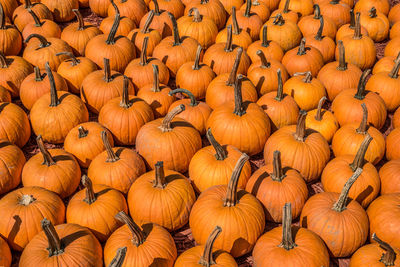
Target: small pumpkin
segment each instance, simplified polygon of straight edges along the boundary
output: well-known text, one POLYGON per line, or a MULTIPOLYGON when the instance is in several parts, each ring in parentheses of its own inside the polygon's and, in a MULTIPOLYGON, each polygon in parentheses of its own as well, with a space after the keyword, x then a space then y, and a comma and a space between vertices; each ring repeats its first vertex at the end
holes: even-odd
POLYGON ((108 12, 108 8, 110 4, 110 0, 89 0, 89 6, 91 11, 101 17, 106 17, 108 12))
MULTIPOLYGON (((223 1, 215 0, 191 0, 190 2, 186 4, 185 11, 184 13, 188 13, 189 10, 194 7, 198 9, 200 13, 213 19, 219 30, 220 30, 225 27, 226 22, 227 18, 226 16, 226 12, 231 12, 232 8, 232 6, 228 6, 224 5, 223 1)), ((243 0, 238 0, 240 1, 240 6, 243 2, 243 0)), ((239 5, 235 7, 239 8, 239 5)))
POLYGON ((323 104, 327 99, 325 96, 320 99, 317 109, 312 110, 307 114, 306 121, 306 127, 314 130, 318 132, 330 143, 335 133, 339 129, 339 124, 337 120, 333 114, 328 110, 322 108, 323 104))
POLYGON ((391 160, 396 159, 400 159, 399 148, 399 143, 398 141, 400 137, 400 129, 394 129, 394 130, 390 132, 388 136, 386 138, 386 159, 391 160))
POLYGON ((60 38, 61 36, 61 30, 57 23, 49 19, 41 19, 37 16, 35 12, 29 8, 27 10, 33 20, 33 22, 31 22, 27 23, 23 30, 21 32, 23 40, 26 40, 27 37, 32 34, 38 34, 46 38, 60 38))
MULTIPOLYGON (((290 9, 289 10, 290 0, 285 0, 284 5, 283 7, 280 3, 280 5, 279 9, 274 10, 271 15, 270 17, 271 19, 275 18, 279 13, 283 18, 284 20, 288 20, 294 22, 296 25, 299 19, 299 15, 297 12, 290 9)), ((281 0, 280 2, 282 2, 281 0)))
MULTIPOLYGON (((179 18, 183 16, 184 14, 184 6, 181 0, 158 0, 158 4, 161 10, 164 10, 173 14, 175 18, 179 18)), ((154 8, 154 2, 149 1, 149 7, 150 9, 154 8)))
POLYGON ((262 33, 261 40, 256 41, 249 45, 247 49, 247 53, 250 58, 252 62, 254 62, 258 60, 257 51, 259 50, 263 51, 263 52, 267 59, 274 59, 278 61, 281 61, 284 55, 284 53, 282 49, 278 43, 274 41, 270 40, 268 40, 267 33, 267 25, 264 25, 262 29, 262 33))
POLYGON ((381 183, 381 192, 380 190, 381 195, 391 194, 396 193, 400 193, 400 182, 399 184, 400 178, 399 174, 400 166, 400 159, 395 159, 397 160, 391 160, 387 162, 381 167, 379 171, 379 175, 381 183))
POLYGON ((20 32, 14 27, 12 25, 6 24, 4 10, 2 5, 0 2, 0 52, 6 55, 6 56, 11 55, 18 55, 22 47, 22 38, 20 32))
POLYGON ((144 28, 146 25, 146 23, 149 23, 148 27, 155 30, 159 32, 159 33, 162 38, 166 38, 168 36, 172 35, 173 28, 173 24, 171 20, 168 15, 168 12, 159 9, 158 0, 152 0, 154 4, 154 9, 150 11, 141 18, 140 23, 140 28, 144 28), (149 19, 152 15, 153 12, 154 16, 151 20, 150 23, 149 19))
POLYGON ((350 12, 349 14, 350 9, 351 9, 349 5, 339 0, 333 0, 329 1, 325 1, 320 4, 321 13, 324 17, 325 18, 329 18, 333 20, 338 28, 350 22, 350 12))
POLYGON ((66 22, 70 21, 74 18, 74 14, 72 11, 73 9, 77 9, 79 8, 79 4, 78 0, 41 0, 41 3, 47 6, 49 10, 53 13, 54 20, 57 22, 66 22))
POLYGON ((276 10, 278 8, 280 1, 281 0, 257 0, 259 1, 266 4, 271 11, 274 10, 276 10))
POLYGON ((321 22, 320 21, 322 17, 323 17, 324 25, 321 36, 324 36, 329 37, 334 40, 335 40, 337 29, 336 23, 330 18, 328 17, 322 16, 321 13, 320 8, 318 4, 314 4, 314 14, 308 16, 302 17, 298 23, 298 27, 299 27, 303 35, 304 36, 308 36, 315 35, 319 32, 321 22))
MULTIPOLYGON (((12 15, 12 19, 13 23, 17 29, 21 32, 23 31, 26 26, 30 23, 31 23, 31 17, 29 9, 30 10, 36 14, 39 19, 53 20, 53 16, 51 11, 49 10, 47 6, 37 1, 26 0, 26 1, 19 6, 15 9, 12 15)), ((4 2, 3 0, 2 3, 4 2)))
POLYGON ((373 7, 374 7, 378 10, 376 11, 382 12, 386 17, 388 14, 390 9, 390 5, 388 0, 358 0, 354 8, 355 12, 360 12, 364 11, 367 12, 373 7))
MULTIPOLYGON (((300 16, 305 16, 309 15, 313 13, 313 1, 311 0, 305 0, 307 1, 301 0, 291 0, 289 4, 289 9, 295 11, 293 12, 299 13, 300 16)), ((283 2, 282 0, 279 5, 279 8, 282 9, 285 4, 284 0, 283 2)))
POLYGON ((396 57, 400 52, 399 46, 400 42, 400 37, 396 37, 392 39, 386 44, 384 51, 384 56, 387 57, 396 57))
POLYGON ((125 36, 127 37, 130 32, 134 29, 136 28, 135 22, 131 19, 130 18, 125 16, 121 16, 119 10, 117 6, 113 0, 111 0, 111 5, 115 11, 115 15, 113 16, 109 16, 102 20, 99 27, 100 31, 107 35, 108 34, 109 34, 113 27, 116 14, 120 17, 119 22, 116 33, 116 36, 125 36))
POLYGON ((386 16, 382 13, 378 11, 377 11, 375 7, 372 7, 369 11, 368 13, 362 13, 360 17, 360 24, 367 29, 369 37, 375 42, 381 42, 387 38, 389 33, 389 21, 386 16))
MULTIPOLYGON (((354 11, 352 8, 349 13, 350 13, 350 23, 348 24, 342 25, 342 26, 338 28, 336 35, 336 42, 337 42, 341 40, 346 36, 353 36, 355 31, 356 25, 356 20, 355 16, 354 11)), ((360 28, 362 36, 363 35, 368 36, 368 32, 360 23, 360 28)))
MULTIPOLYGON (((219 0, 220 4, 221 2, 223 7, 224 8, 228 15, 232 15, 232 8, 238 8, 246 1, 242 0, 219 0)), ((206 2, 207 0, 203 1, 206 2)))
POLYGON ((390 9, 388 14, 388 18, 390 23, 390 26, 393 26, 396 22, 400 21, 400 5, 398 4, 394 4, 390 9))
MULTIPOLYGON (((0 194, 4 194, 17 187, 21 181, 21 177, 22 169, 25 164, 26 160, 22 150, 18 147, 12 144, 7 141, 2 140, 0 143, 0 159, 2 163, 0 166, 1 173, 3 173, 2 177, 0 181, 0 194)), ((3 244, 2 245, 3 240, 0 240, 0 255, 3 255, 0 258, 0 265, 4 255, 2 250, 3 244)))
POLYGON ((6 102, 2 102, 0 105, 0 140, 6 140, 18 146, 19 147, 23 147, 28 141, 31 134, 31 129, 27 114, 23 110, 22 108, 17 105, 13 103, 6 102))
POLYGON ((390 72, 393 68, 396 62, 396 61, 400 60, 400 51, 399 54, 398 53, 397 57, 389 56, 383 57, 377 61, 372 70, 372 74, 376 74, 382 72, 390 72))
POLYGON ((135 25, 139 25, 140 21, 141 18, 146 14, 147 10, 148 10, 146 5, 143 0, 111 0, 111 5, 108 5, 108 8, 107 13, 109 17, 112 17, 116 15, 116 9, 113 5, 113 2, 117 7, 118 9, 121 13, 121 17, 126 17, 130 19, 134 22, 135 25))
MULTIPOLYGON (((261 18, 262 24, 266 22, 269 18, 271 14, 270 8, 267 5, 267 4, 261 1, 257 0, 252 0, 252 11, 256 14, 261 18)), ((244 3, 239 9, 245 11, 247 8, 247 3, 244 3)), ((231 15, 233 14, 232 12, 231 15)))

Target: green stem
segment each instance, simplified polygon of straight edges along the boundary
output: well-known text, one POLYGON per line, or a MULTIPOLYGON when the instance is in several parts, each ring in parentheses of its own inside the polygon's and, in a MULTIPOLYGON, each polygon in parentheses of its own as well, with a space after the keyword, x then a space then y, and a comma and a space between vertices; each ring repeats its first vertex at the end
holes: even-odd
POLYGON ((42 25, 42 24, 40 20, 35 13, 31 8, 27 8, 28 13, 31 15, 35 23, 35 27, 41 27, 42 25))
POLYGON ((49 46, 50 46, 50 44, 44 36, 37 34, 32 34, 30 35, 25 39, 24 43, 28 43, 32 38, 37 38, 39 40, 40 44, 39 43, 39 48, 43 48, 49 46))
POLYGON ((188 90, 180 88, 178 88, 169 92, 169 95, 172 95, 177 93, 181 93, 185 94, 189 97, 190 101, 190 106, 194 107, 198 105, 199 103, 196 99, 194 95, 188 90))

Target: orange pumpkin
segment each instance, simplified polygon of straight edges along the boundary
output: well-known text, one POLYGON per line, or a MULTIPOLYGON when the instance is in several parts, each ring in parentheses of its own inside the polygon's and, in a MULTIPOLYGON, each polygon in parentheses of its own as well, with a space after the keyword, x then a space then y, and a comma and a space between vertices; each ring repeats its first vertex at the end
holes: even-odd
POLYGON ((399 148, 400 142, 399 144, 400 133, 400 129, 394 129, 394 130, 390 132, 388 136, 386 138, 386 159, 390 160, 395 159, 400 159, 399 148))
POLYGON ((382 13, 378 11, 377 11, 375 7, 372 7, 367 14, 367 12, 365 12, 361 13, 360 19, 360 23, 363 27, 367 29, 369 37, 375 42, 381 42, 385 40, 388 36, 389 32, 389 21, 387 17, 382 13))
POLYGON ((358 0, 354 8, 355 12, 360 12, 364 11, 367 12, 373 7, 375 7, 378 11, 383 13, 384 15, 388 15, 390 9, 390 5, 388 0, 358 0))
POLYGON ((267 25, 264 25, 262 29, 262 35, 260 38, 261 40, 253 42, 253 43, 249 45, 247 49, 247 53, 250 58, 252 62, 254 62, 258 60, 257 51, 259 50, 263 51, 263 52, 267 59, 274 59, 278 61, 281 61, 284 55, 284 53, 282 49, 278 43, 274 41, 270 40, 268 40, 267 31, 267 25))
POLYGON ((55 21, 58 22, 66 22, 71 21, 74 17, 74 15, 72 11, 73 9, 77 9, 79 8, 79 4, 78 0, 41 0, 41 3, 47 6, 48 8, 52 13, 55 21))
MULTIPOLYGON (((284 5, 280 4, 280 7, 272 12, 270 18, 274 18, 277 17, 278 14, 282 15, 283 19, 286 20, 292 21, 292 22, 297 24, 297 23, 299 19, 299 13, 290 9, 289 10, 290 0, 285 0, 284 3, 284 5)), ((282 2, 284 1, 279 1, 282 2)))
POLYGON ((110 0, 90 0, 89 3, 90 10, 94 13, 101 17, 106 17, 107 15, 108 7, 110 4, 110 0))
MULTIPOLYGON (((126 17, 132 20, 135 24, 135 25, 139 25, 140 19, 144 16, 147 11, 148 10, 146 5, 143 0, 114 0, 110 2, 115 4, 120 11, 121 13, 121 17, 126 17)), ((115 16, 117 12, 116 11, 115 7, 112 6, 114 5, 108 5, 108 8, 107 13, 109 17, 115 16)))
POLYGON ((30 35, 34 33, 41 35, 47 38, 52 38, 50 37, 59 38, 61 37, 61 30, 57 23, 49 19, 40 19, 33 10, 32 10, 28 8, 28 14, 33 18, 33 22, 31 22, 27 23, 23 30, 21 32, 23 40, 24 40, 30 35))
POLYGON ((335 133, 339 127, 338 121, 333 114, 329 111, 322 108, 323 105, 327 98, 325 96, 320 99, 317 109, 312 110, 307 114, 306 121, 306 127, 314 130, 318 132, 330 143, 335 133))
POLYGON ((372 74, 376 74, 382 72, 390 72, 393 68, 397 60, 400 60, 400 53, 396 56, 398 57, 389 56, 383 57, 379 60, 377 61, 372 70, 372 74))
MULTIPOLYGON (((246 1, 242 0, 219 0, 219 2, 220 2, 227 13, 229 15, 233 14, 232 13, 232 9, 233 7, 238 8, 246 1)), ((202 2, 206 2, 208 0, 206 0, 202 2)), ((185 0, 187 1, 189 0, 185 0)))
POLYGON ((172 35, 173 25, 171 20, 168 15, 168 12, 164 10, 159 10, 158 0, 152 0, 154 4, 154 10, 152 10, 143 16, 140 21, 140 28, 144 28, 147 22, 148 22, 150 23, 148 27, 157 31, 158 31, 161 37, 164 38, 168 36, 172 35), (154 14, 154 18, 152 18, 150 22, 149 22, 149 19, 152 15, 152 11, 154 14))
MULTIPOLYGON (((320 10, 319 4, 315 4, 314 7, 314 14, 308 16, 302 17, 298 23, 298 27, 299 27, 303 35, 303 36, 307 36, 316 35, 318 32, 320 28, 320 24, 321 24, 320 20, 322 17, 320 10)), ((335 40, 337 29, 336 23, 330 18, 325 16, 323 17, 324 25, 324 26, 322 30, 322 36, 330 37, 331 39, 335 40)))
POLYGON ((396 4, 391 7, 389 11, 388 18, 391 26, 393 26, 396 22, 400 21, 400 5, 398 4, 396 4))
POLYGON ((19 147, 23 147, 28 141, 31 134, 31 129, 27 114, 17 105, 13 103, 6 102, 2 102, 0 105, 0 140, 6 140, 18 146, 19 147))
POLYGON ((6 55, 6 56, 11 55, 18 55, 22 47, 22 38, 20 32, 14 27, 12 25, 6 24, 4 10, 2 5, 0 2, 0 52, 6 55))
MULTIPOLYGON (((12 20, 16 28, 21 32, 23 31, 26 26, 30 23, 32 18, 30 14, 31 12, 37 15, 37 18, 40 19, 53 20, 53 16, 51 12, 46 5, 43 4, 38 1, 27 0, 15 9, 12 15, 12 20)), ((4 1, 2 1, 3 5, 4 1)))
MULTIPOLYGON (((158 4, 161 10, 164 10, 173 14, 175 18, 179 18, 183 16, 184 14, 184 6, 181 0, 158 0, 158 4)), ((149 7, 150 9, 154 8, 154 2, 149 1, 149 7)))
POLYGON ((350 22, 350 12, 349 14, 350 9, 351 9, 349 5, 339 0, 334 0, 330 1, 325 1, 320 4, 321 14, 325 17, 332 19, 335 23, 337 27, 338 28, 350 22))
MULTIPOLYGON (((257 0, 252 0, 252 12, 256 14, 261 18, 262 24, 266 22, 269 18, 271 14, 270 8, 267 5, 267 4, 261 1, 257 0)), ((247 7, 247 3, 244 3, 239 9, 245 11, 247 7)), ((232 12, 231 15, 233 14, 232 12)))
POLYGON ((108 34, 109 34, 113 27, 114 21, 114 16, 118 15, 120 18, 118 28, 117 26, 116 36, 125 36, 127 37, 130 32, 134 29, 136 28, 135 22, 131 19, 130 18, 125 16, 121 16, 121 15, 117 6, 113 0, 111 1, 111 5, 114 10, 115 9, 114 13, 116 13, 112 16, 109 16, 102 20, 99 27, 100 31, 107 35, 108 34))
MULTIPOLYGON (((1 266, 8 267, 12 266, 11 265, 12 259, 12 255, 9 247, 7 243, 4 239, 0 237, 0 252, 1 256, 0 261, 1 266)), ((234 262, 236 263, 235 260, 234 262)), ((229 266, 228 264, 227 266, 229 266)))
MULTIPOLYGON (((289 9, 292 10, 297 13, 301 16, 306 16, 313 13, 313 1, 311 0, 291 0, 289 4, 289 9)), ((282 9, 285 4, 284 0, 283 2, 282 0, 279 5, 279 8, 282 9)))
MULTIPOLYGON (((349 12, 350 16, 350 23, 348 24, 342 25, 342 26, 338 28, 336 35, 336 40, 337 42, 341 40, 346 36, 353 36, 355 31, 356 25, 356 21, 354 11, 352 8, 349 12)), ((361 35, 369 36, 368 35, 368 31, 360 24, 361 35)))
MULTIPOLYGON (((226 12, 231 12, 232 8, 232 6, 225 6, 223 1, 215 0, 192 0, 186 4, 185 11, 184 13, 188 13, 189 10, 194 7, 198 9, 200 13, 213 19, 219 30, 220 30, 225 27, 226 21, 226 12)), ((244 0, 239 0, 241 5, 243 1, 244 0)), ((235 7, 239 8, 239 5, 235 7)), ((228 0, 231 1, 233 0, 228 0)))
POLYGON ((279 5, 280 1, 281 0, 257 0, 259 1, 266 4, 271 11, 277 9, 279 5))
MULTIPOLYGON (((7 141, 2 140, 0 143, 0 159, 2 163, 0 166, 1 173, 3 173, 2 179, 0 181, 0 194, 4 194, 17 187, 21 180, 21 175, 22 169, 25 164, 26 160, 24 155, 22 151, 16 146, 12 144, 7 141)), ((0 240, 0 255, 3 255, 1 250, 2 246, 2 240, 0 240)), ((1 259, 4 257, 0 257, 0 264, 2 263, 1 259)))
POLYGON ((400 178, 399 174, 400 166, 400 159, 395 159, 397 160, 391 160, 386 163, 381 167, 379 171, 379 175, 381 183, 381 192, 380 190, 381 195, 391 194, 396 193, 400 193, 400 178))

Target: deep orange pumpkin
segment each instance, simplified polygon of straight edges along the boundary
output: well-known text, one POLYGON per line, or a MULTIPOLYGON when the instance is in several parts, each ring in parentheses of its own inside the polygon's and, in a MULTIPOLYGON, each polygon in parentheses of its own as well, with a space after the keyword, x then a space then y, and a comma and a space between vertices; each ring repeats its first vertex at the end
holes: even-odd
POLYGON ((17 105, 13 103, 5 102, 0 102, 0 140, 6 140, 22 148, 28 141, 31 134, 31 129, 27 114, 24 111, 24 110, 17 105))
POLYGON ((264 25, 262 29, 262 36, 261 36, 259 41, 256 41, 249 45, 247 49, 247 53, 250 58, 252 62, 254 62, 258 60, 257 51, 259 50, 263 51, 263 52, 267 59, 274 59, 278 61, 281 61, 284 55, 284 53, 282 49, 278 43, 274 41, 270 40, 268 40, 267 30, 268 26, 264 25))
MULTIPOLYGON (((17 187, 21 180, 21 175, 22 169, 26 161, 25 157, 21 149, 5 140, 1 140, 0 143, 0 163, 1 161, 0 170, 3 175, 0 181, 0 194, 4 194, 17 187)), ((1 252, 2 242, 0 239, 0 255, 3 255, 1 252)), ((0 256, 0 265, 2 257, 0 256)))
POLYGON ((381 167, 379 171, 379 175, 381 183, 381 195, 383 195, 395 193, 400 193, 400 160, 391 160, 386 163, 381 167))

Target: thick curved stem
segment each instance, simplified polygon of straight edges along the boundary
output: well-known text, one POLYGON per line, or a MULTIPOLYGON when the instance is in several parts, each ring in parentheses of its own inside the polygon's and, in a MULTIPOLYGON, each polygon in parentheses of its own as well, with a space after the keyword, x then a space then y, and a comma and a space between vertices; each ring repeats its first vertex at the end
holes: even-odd
POLYGON ((281 155, 280 151, 274 151, 273 154, 273 172, 271 175, 272 180, 280 182, 283 180, 286 175, 284 173, 282 166, 281 159, 281 155))
POLYGON ((348 69, 347 67, 347 63, 345 59, 345 49, 342 40, 339 40, 338 43, 339 62, 337 69, 338 70, 342 71, 346 71, 348 69))
POLYGON ((110 63, 108 58, 104 58, 103 60, 104 70, 104 79, 107 83, 112 81, 111 72, 110 63))
POLYGON ((218 226, 215 227, 215 228, 209 236, 204 247, 203 255, 202 256, 198 264, 208 267, 209 267, 212 265, 216 264, 213 258, 213 246, 216 239, 221 232, 222 230, 222 228, 218 226))
POLYGON ((58 94, 56 88, 55 80, 51 69, 49 65, 49 62, 46 62, 45 65, 46 74, 47 74, 49 80, 50 86, 50 91, 51 101, 49 106, 51 107, 55 107, 59 105, 60 103, 58 96, 58 94))
POLYGON ((283 100, 284 96, 283 91, 283 82, 282 78, 281 71, 279 68, 277 71, 278 81, 278 85, 277 94, 275 98, 275 100, 279 101, 279 102, 283 100))
POLYGON ((372 239, 377 242, 382 249, 386 251, 387 252, 383 253, 381 258, 380 261, 381 262, 386 266, 395 266, 396 254, 393 248, 387 243, 383 241, 377 237, 376 233, 373 233, 372 235, 372 239))
POLYGON ((39 82, 43 81, 43 77, 41 73, 40 68, 36 66, 34 66, 35 80, 35 81, 39 82))
POLYGON ((194 70, 200 70, 200 57, 202 50, 201 44, 200 46, 199 44, 196 52, 196 56, 193 67, 191 68, 194 70))
POLYGON ((353 39, 361 39, 362 37, 361 29, 360 18, 360 12, 357 12, 356 14, 355 27, 353 39))
POLYGON ((249 156, 247 154, 243 153, 238 160, 235 166, 231 177, 227 187, 227 193, 226 197, 224 201, 224 207, 232 207, 236 205, 238 201, 237 196, 237 187, 239 178, 243 167, 245 163, 249 160, 249 156))
POLYGON ((235 100, 234 114, 238 116, 242 116, 246 114, 246 111, 243 106, 242 91, 242 81, 244 77, 241 73, 237 77, 235 84, 234 90, 235 100))
POLYGON ((54 159, 46 148, 45 148, 42 137, 41 135, 38 135, 36 139, 37 144, 40 151, 43 157, 43 161, 42 165, 51 166, 51 165, 55 165, 56 163, 54 159))
POLYGON ((41 21, 40 20, 36 14, 31 8, 27 8, 28 13, 31 15, 35 23, 35 27, 41 27, 42 25, 41 21))
POLYGON ((296 76, 304 76, 304 79, 302 81, 305 83, 311 83, 312 79, 312 73, 309 71, 305 72, 298 72, 293 74, 294 78, 296 76))
POLYGON ((246 4, 246 8, 245 11, 244 16, 249 18, 251 15, 252 0, 247 0, 246 4))
POLYGON ((320 19, 321 15, 320 8, 318 4, 314 4, 314 19, 320 19))
POLYGON ((256 53, 256 55, 260 58, 261 64, 261 68, 269 68, 271 67, 271 63, 269 63, 267 59, 262 51, 263 50, 258 50, 256 53))
POLYGON ((185 106, 182 104, 178 106, 177 106, 168 113, 163 120, 161 125, 160 128, 162 132, 168 132, 172 130, 171 123, 174 117, 178 114, 185 110, 185 106))
POLYGON ((122 108, 127 109, 131 107, 132 105, 132 103, 130 103, 129 96, 129 89, 128 91, 129 85, 129 79, 128 77, 124 75, 123 86, 122 95, 120 105, 122 108))
POLYGON ((353 172, 358 168, 360 168, 362 169, 366 161, 365 160, 365 155, 367 150, 370 143, 373 139, 367 132, 362 143, 361 144, 354 158, 353 162, 349 165, 353 172))
POLYGON ((238 69, 241 59, 242 54, 243 52, 243 48, 241 47, 240 46, 237 50, 237 54, 231 71, 227 81, 226 84, 226 85, 233 86, 235 83, 238 69))
POLYGON ((122 267, 124 261, 126 256, 127 251, 127 247, 121 247, 119 248, 118 248, 115 256, 111 262, 108 266, 109 267, 122 267))
POLYGON ((153 86, 152 91, 155 92, 160 92, 161 90, 160 91, 159 74, 159 70, 158 65, 154 64, 152 65, 153 69, 153 86))
POLYGON ((297 141, 304 142, 305 138, 305 134, 306 130, 305 124, 307 113, 305 110, 300 110, 295 133, 294 136, 297 141))
POLYGON ((290 0, 286 0, 285 3, 283 10, 283 13, 288 13, 289 11, 290 0))
POLYGON ((32 8, 33 6, 31 2, 31 0, 25 0, 25 9, 32 8))
POLYGON ((153 0, 154 5, 154 9, 155 15, 160 16, 161 14, 159 7, 158 2, 157 0, 153 0))
POLYGON ((138 247, 140 245, 145 241, 145 235, 141 228, 123 211, 121 211, 115 215, 115 218, 119 221, 127 225, 132 234, 132 243, 136 246, 138 247))
POLYGON ((363 115, 362 120, 359 127, 356 130, 357 133, 361 134, 365 134, 367 133, 368 121, 368 111, 366 106, 365 103, 363 103, 361 104, 363 111, 363 115))
POLYGON ((71 65, 74 66, 78 65, 80 62, 75 56, 72 52, 60 52, 56 54, 56 56, 65 55, 66 55, 70 58, 71 62, 71 65))
POLYGON ((301 56, 306 54, 306 46, 305 48, 306 39, 304 38, 302 38, 301 42, 298 49, 297 55, 300 55, 301 56))
POLYGON ((84 30, 85 24, 82 16, 78 9, 72 9, 72 10, 76 17, 78 21, 78 26, 77 30, 80 31, 84 30))
POLYGON ((319 41, 320 41, 324 38, 322 38, 322 34, 324 26, 324 20, 322 15, 320 18, 320 26, 317 32, 317 33, 314 38, 319 41))
POLYGON ((167 12, 169 17, 170 18, 172 22, 173 28, 174 46, 181 45, 181 41, 180 37, 176 20, 174 16, 174 15, 169 12, 167 12))
POLYGON ((39 41, 40 42, 39 47, 40 48, 46 47, 50 45, 50 44, 44 36, 37 34, 33 34, 29 35, 25 40, 24 43, 28 43, 32 38, 37 38, 39 41))
POLYGON ((315 120, 320 121, 322 120, 322 107, 327 99, 326 95, 325 97, 324 95, 320 100, 318 104, 318 106, 317 111, 315 116, 315 120))
POLYGON ((119 10, 115 3, 112 0, 111 3, 116 12, 114 21, 111 29, 109 33, 108 37, 106 41, 106 44, 110 45, 115 44, 115 36, 120 23, 120 15, 119 10))
POLYGON ((263 35, 262 33, 262 41, 261 45, 264 47, 269 47, 270 43, 270 41, 268 41, 267 36, 268 38, 267 31, 267 25, 265 25, 264 27, 263 25, 262 31, 263 35))
POLYGON ((227 152, 225 150, 216 140, 213 135, 211 131, 211 129, 210 127, 207 131, 206 136, 208 140, 215 150, 216 152, 215 157, 216 159, 221 161, 225 160, 228 156, 227 152))
POLYGON ((371 70, 370 69, 366 69, 362 74, 359 81, 356 95, 354 96, 356 99, 363 100, 365 97, 365 93, 366 79, 369 74, 370 74, 371 70))
POLYGON ((240 30, 237 19, 236 14, 236 10, 235 6, 232 6, 232 30, 233 28, 232 32, 233 34, 238 35, 240 34, 240 30))
POLYGON ((282 232, 282 241, 279 247, 281 247, 288 251, 296 247, 298 245, 293 241, 292 228, 292 218, 291 203, 285 203, 283 210, 282 232))
POLYGON ((147 36, 146 36, 143 41, 142 48, 140 56, 140 65, 142 66, 146 66, 148 64, 147 51, 149 37, 147 36))
POLYGON ((341 212, 345 210, 347 205, 348 196, 349 190, 350 192, 351 187, 357 179, 361 174, 363 170, 359 168, 353 173, 353 174, 347 181, 344 186, 339 197, 338 201, 333 205, 332 209, 337 212, 341 212))
POLYGON ((355 16, 354 11, 352 8, 350 11, 350 23, 349 28, 354 30, 355 28, 355 16))
POLYGON ((233 48, 232 37, 232 25, 228 25, 227 28, 227 39, 225 47, 225 51, 228 52, 232 52, 233 48))
POLYGON ((89 131, 82 126, 79 126, 78 129, 78 136, 79 138, 83 138, 87 136, 89 133, 89 131))
POLYGON ((145 34, 148 33, 149 33, 150 24, 152 23, 155 13, 152 9, 149 13, 142 30, 140 31, 145 34))
POLYGON ((108 156, 106 160, 106 162, 115 162, 119 160, 120 159, 115 153, 109 141, 107 136, 107 132, 106 131, 102 131, 101 134, 101 136, 103 144, 108 156))
POLYGON ((158 161, 155 165, 155 178, 153 181, 153 187, 161 189, 164 189, 167 184, 165 177, 164 169, 162 161, 158 161))
POLYGON ((188 90, 180 88, 178 88, 169 92, 169 95, 172 95, 178 93, 186 94, 189 97, 190 101, 190 106, 194 107, 198 105, 199 103, 196 99, 194 95, 188 90))
POLYGON ((63 245, 56 230, 55 229, 54 225, 48 219, 44 218, 41 222, 41 226, 48 240, 49 247, 47 249, 49 252, 49 257, 55 256, 64 253, 64 250, 63 245))
POLYGON ((399 59, 400 54, 400 53, 399 53, 395 61, 393 62, 395 63, 390 73, 389 72, 389 77, 394 78, 392 79, 397 79, 399 77, 400 61, 400 57, 399 59))
POLYGON ((84 197, 83 201, 90 205, 96 201, 96 196, 94 192, 92 182, 87 175, 83 175, 81 179, 82 184, 85 188, 85 199, 84 197))

